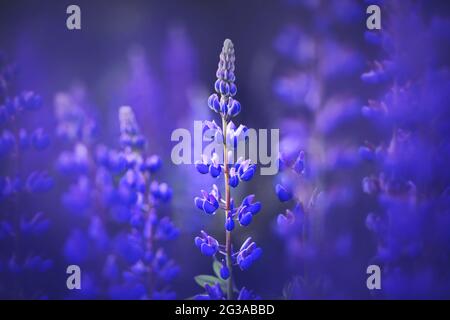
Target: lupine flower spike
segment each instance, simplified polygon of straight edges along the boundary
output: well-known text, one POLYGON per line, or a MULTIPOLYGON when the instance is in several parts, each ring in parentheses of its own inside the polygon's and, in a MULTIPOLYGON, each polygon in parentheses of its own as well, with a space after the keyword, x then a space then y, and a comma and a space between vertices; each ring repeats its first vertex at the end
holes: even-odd
POLYGON ((372 259, 383 271, 383 284, 378 295, 388 299, 447 299, 450 288, 450 282, 440 280, 449 278, 449 268, 440 268, 450 264, 448 233, 450 226, 450 207, 449 196, 450 176, 447 170, 442 170, 449 161, 449 119, 448 106, 450 87, 450 77, 448 71, 448 59, 433 55, 433 49, 447 37, 437 29, 441 28, 439 18, 425 19, 418 14, 426 2, 404 1, 386 1, 382 4, 386 14, 387 27, 380 31, 366 32, 366 39, 377 53, 379 61, 372 62, 370 69, 361 75, 361 80, 369 86, 375 86, 380 95, 372 97, 360 112, 376 128, 381 130, 369 133, 371 138, 360 147, 359 154, 370 168, 367 176, 362 179, 362 188, 365 193, 378 200, 379 206, 373 206, 373 211, 367 214, 366 225, 376 240, 376 254, 372 259))
MULTIPOLYGON (((225 39, 216 73, 217 79, 214 85, 215 92, 208 99, 209 108, 220 115, 222 126, 220 127, 213 121, 204 121, 204 132, 208 131, 218 142, 223 143, 223 159, 220 159, 217 153, 210 155, 202 155, 201 159, 196 162, 196 169, 202 174, 209 173, 214 178, 224 177, 224 189, 223 196, 218 187, 215 183, 210 193, 202 190, 201 195, 194 200, 196 207, 209 215, 215 214, 219 209, 223 210, 225 238, 225 244, 220 244, 218 240, 201 230, 201 235, 195 238, 195 243, 203 255, 212 256, 214 260, 213 267, 217 277, 202 275, 196 277, 196 282, 205 289, 206 293, 195 297, 199 299, 235 299, 235 289, 233 279, 233 266, 238 266, 242 270, 246 270, 261 256, 262 250, 249 237, 237 251, 232 244, 232 232, 235 228, 237 222, 243 227, 249 226, 253 218, 261 209, 261 203, 254 200, 255 195, 246 196, 239 207, 235 207, 233 198, 231 196, 231 188, 236 188, 241 181, 248 181, 252 179, 256 170, 256 165, 247 160, 241 158, 234 162, 228 154, 237 148, 238 143, 244 139, 247 128, 241 124, 237 129, 231 119, 237 116, 241 110, 241 105, 235 98, 237 91, 235 71, 235 55, 234 46, 231 40, 225 39), (214 285, 204 280, 213 279, 214 285)), ((253 294, 244 288, 240 292, 236 291, 238 299, 249 299, 254 298, 253 294)))
MULTIPOLYGON (((119 110, 120 143, 121 149, 117 151, 97 145, 96 160, 90 159, 96 155, 82 138, 78 140, 76 146, 84 146, 84 158, 89 159, 88 170, 81 171, 78 181, 63 197, 63 202, 68 209, 79 212, 88 212, 89 229, 74 228, 65 245, 65 255, 69 262, 82 264, 84 271, 95 279, 102 279, 103 285, 93 284, 83 291, 84 297, 122 299, 172 299, 176 295, 169 289, 169 285, 180 269, 167 255, 163 247, 163 243, 175 239, 179 232, 167 215, 162 215, 158 210, 161 205, 170 201, 173 192, 166 183, 155 180, 155 174, 163 164, 157 155, 146 156, 146 141, 140 130, 132 108, 124 105, 119 110), (97 274, 87 266, 93 263, 104 265, 101 274, 97 274), (86 252, 80 252, 79 247, 90 247, 86 252), (107 229, 107 225, 115 226, 107 229), (106 213, 100 215, 98 211, 106 213)), ((67 126, 67 122, 65 127, 79 127, 80 123, 67 126)))
POLYGON ((123 106, 119 109, 120 139, 122 149, 120 154, 127 162, 122 172, 118 174, 120 178, 117 187, 117 196, 118 203, 113 204, 113 208, 125 211, 127 219, 123 222, 128 224, 127 233, 119 235, 116 239, 118 247, 117 258, 128 262, 128 269, 124 271, 121 283, 111 290, 110 295, 116 294, 127 297, 129 288, 133 288, 136 298, 161 299, 170 299, 175 297, 175 293, 167 289, 168 285, 179 272, 179 268, 167 255, 161 243, 166 241, 175 239, 178 235, 178 231, 173 224, 168 216, 162 216, 157 210, 161 204, 169 202, 172 196, 172 190, 165 182, 161 183, 154 179, 154 174, 161 166, 161 160, 157 155, 146 156, 147 141, 141 133, 132 108, 128 106, 123 106))
POLYGON ((43 168, 42 161, 48 161, 47 152, 51 142, 48 132, 42 127, 33 127, 33 122, 29 121, 29 116, 35 116, 38 109, 44 119, 49 116, 40 96, 32 91, 15 91, 16 67, 12 64, 8 63, 5 56, 0 51, 0 202, 0 277, 0 299, 44 299, 53 293, 45 291, 45 283, 51 276, 49 272, 53 267, 53 260, 47 257, 46 236, 51 226, 51 219, 42 211, 42 207, 37 207, 37 200, 43 200, 54 185, 54 180, 43 168), (25 285, 24 279, 34 279, 25 285))

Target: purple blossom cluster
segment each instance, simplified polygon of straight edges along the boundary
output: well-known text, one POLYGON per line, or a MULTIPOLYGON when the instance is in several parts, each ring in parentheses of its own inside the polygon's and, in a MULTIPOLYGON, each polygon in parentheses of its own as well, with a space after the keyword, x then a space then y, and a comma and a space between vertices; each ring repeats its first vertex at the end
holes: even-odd
POLYGON ((439 30, 446 22, 436 17, 429 21, 423 20, 418 14, 426 3, 405 1, 383 2, 381 7, 390 14, 385 17, 387 27, 379 32, 366 32, 366 40, 376 53, 370 69, 361 75, 361 81, 376 89, 367 104, 362 107, 362 113, 372 126, 370 138, 359 148, 360 157, 368 162, 367 176, 362 179, 363 192, 377 200, 366 218, 367 228, 373 233, 376 244, 376 253, 371 262, 380 265, 384 281, 380 296, 386 298, 448 298, 450 279, 447 266, 450 261, 448 232, 450 225, 448 193, 450 177, 445 170, 441 170, 449 160, 448 131, 448 104, 450 84, 448 62, 428 50, 444 40, 443 36, 439 30))
POLYGON ((61 152, 57 162, 57 167, 63 175, 73 175, 67 191, 62 197, 62 202, 67 211, 74 215, 74 223, 64 247, 64 254, 68 263, 79 264, 84 271, 87 284, 81 293, 76 293, 70 297, 126 299, 175 299, 175 293, 170 290, 170 283, 179 272, 179 268, 167 254, 163 244, 176 238, 179 232, 167 215, 160 215, 158 208, 167 209, 165 205, 171 200, 172 194, 171 188, 164 182, 160 183, 154 177, 163 164, 157 155, 146 155, 147 141, 140 132, 133 110, 126 105, 119 109, 120 149, 116 150, 97 143, 94 138, 95 122, 84 109, 85 99, 81 99, 76 90, 70 94, 58 94, 55 100, 55 111, 59 121, 58 130, 59 136, 70 145, 72 150, 61 152))
POLYGON ((208 98, 208 106, 221 117, 222 127, 218 126, 215 122, 205 121, 203 133, 212 137, 223 146, 223 160, 219 157, 217 151, 211 155, 203 154, 200 160, 195 163, 196 170, 202 174, 210 174, 212 178, 218 179, 223 176, 224 180, 224 196, 215 183, 210 192, 202 190, 200 197, 195 197, 194 202, 196 207, 209 215, 215 215, 218 209, 224 210, 225 243, 221 244, 217 239, 202 230, 199 236, 195 237, 195 244, 203 255, 213 257, 216 277, 204 275, 196 277, 196 282, 206 290, 205 294, 197 295, 196 299, 212 299, 216 300, 227 299, 235 299, 235 294, 238 293, 237 299, 248 299, 254 296, 244 287, 239 292, 236 288, 233 279, 233 266, 238 266, 242 270, 247 270, 262 255, 262 250, 249 236, 237 251, 234 247, 231 236, 237 222, 243 227, 247 227, 251 222, 253 218, 261 209, 261 203, 254 201, 255 195, 250 195, 244 198, 239 206, 235 206, 235 202, 231 195, 231 188, 236 188, 240 181, 250 181, 255 173, 256 165, 251 163, 249 159, 240 158, 234 161, 234 151, 237 147, 237 142, 245 139, 246 126, 240 125, 237 129, 231 119, 239 114, 241 110, 241 104, 234 98, 237 92, 235 70, 235 55, 234 46, 231 40, 226 39, 223 45, 216 74, 217 78, 214 86, 215 92, 208 98))
POLYGON ((365 58, 354 31, 360 29, 359 25, 364 23, 364 7, 356 1, 337 2, 321 1, 290 3, 289 7, 298 17, 282 27, 272 44, 278 58, 274 65, 271 78, 272 96, 279 111, 275 114, 281 134, 279 162, 280 173, 275 177, 274 190, 280 203, 275 230, 285 244, 286 263, 291 279, 287 279, 283 297, 289 299, 332 298, 351 298, 364 282, 363 277, 352 277, 359 270, 363 270, 364 256, 356 251, 354 239, 361 236, 358 230, 350 228, 350 222, 357 220, 359 200, 356 190, 359 186, 358 178, 361 162, 357 154, 359 138, 355 132, 365 129, 360 124, 360 97, 358 93, 359 75, 363 71, 365 58), (333 267, 337 265, 346 265, 345 269, 333 267))
POLYGON ((47 171, 42 169, 42 163, 37 163, 33 166, 28 163, 32 157, 46 157, 46 151, 50 145, 50 137, 44 127, 34 124, 30 121, 30 116, 34 116, 38 112, 44 112, 42 98, 37 94, 31 91, 21 91, 16 88, 17 68, 6 60, 6 56, 0 53, 0 198, 0 263, 0 297, 5 298, 28 299, 47 298, 50 292, 46 291, 43 282, 53 266, 53 261, 47 257, 46 246, 35 245, 46 238, 51 224, 50 218, 44 213, 44 208, 39 203, 53 187, 54 181, 47 171), (25 282, 28 278, 36 280, 31 283, 25 282))

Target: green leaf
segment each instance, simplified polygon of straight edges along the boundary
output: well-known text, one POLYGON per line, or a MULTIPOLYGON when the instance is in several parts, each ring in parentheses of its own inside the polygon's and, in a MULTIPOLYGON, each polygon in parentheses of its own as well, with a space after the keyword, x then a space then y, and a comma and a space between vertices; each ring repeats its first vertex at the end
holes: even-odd
POLYGON ((199 285, 204 288, 206 284, 213 286, 218 282, 223 292, 227 291, 226 290, 226 281, 220 278, 209 275, 199 275, 194 277, 195 282, 199 285))
POLYGON ((213 268, 214 272, 218 278, 223 279, 220 276, 220 270, 222 266, 222 265, 219 261, 215 260, 213 263, 213 268))
POLYGON ((222 281, 222 280, 216 277, 208 275, 197 275, 199 276, 195 276, 194 279, 198 285, 199 285, 204 288, 206 284, 213 286, 217 283, 221 283, 222 281))

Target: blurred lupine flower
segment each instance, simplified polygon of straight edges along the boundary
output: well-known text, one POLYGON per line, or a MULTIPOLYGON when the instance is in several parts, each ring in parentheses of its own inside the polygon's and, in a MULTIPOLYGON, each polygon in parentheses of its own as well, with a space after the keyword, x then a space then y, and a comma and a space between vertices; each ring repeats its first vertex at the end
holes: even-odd
POLYGON ((57 122, 56 133, 58 137, 61 151, 56 161, 56 168, 60 174, 60 183, 65 189, 60 200, 63 207, 70 215, 66 217, 69 226, 68 235, 63 247, 62 253, 68 264, 78 264, 83 269, 83 290, 68 293, 67 298, 72 299, 92 299, 101 297, 104 289, 100 285, 98 277, 89 265, 93 261, 101 263, 110 248, 110 239, 106 227, 106 222, 101 212, 102 208, 98 205, 96 189, 96 182, 93 177, 96 168, 92 150, 96 142, 95 137, 97 126, 92 114, 92 106, 87 99, 86 92, 82 86, 74 86, 70 91, 57 93, 54 98, 54 112, 57 122))
POLYGON ((280 184, 277 184, 275 188, 275 191, 278 197, 281 202, 285 202, 291 200, 293 197, 292 191, 286 188, 280 184))
POLYGON ((153 181, 151 185, 150 186, 150 191, 155 199, 157 199, 163 202, 168 202, 172 196, 172 189, 170 189, 166 182, 160 183, 156 182, 158 181, 153 181))
POLYGON ((370 172, 362 181, 363 192, 378 199, 378 204, 366 218, 366 226, 374 234, 377 249, 373 262, 380 265, 383 277, 383 284, 380 295, 386 298, 449 298, 449 283, 439 279, 448 279, 450 273, 437 265, 449 265, 449 246, 448 238, 439 231, 450 227, 448 189, 450 176, 438 168, 449 161, 448 142, 448 105, 450 82, 448 71, 448 61, 444 60, 432 49, 444 38, 433 30, 434 22, 424 21, 419 13, 425 5, 425 1, 393 1, 382 3, 387 27, 381 31, 366 33, 366 41, 375 48, 379 58, 370 65, 371 69, 361 75, 363 83, 379 87, 380 96, 362 107, 362 114, 373 126, 372 139, 359 148, 360 157, 369 163, 370 172))
POLYGON ((158 171, 161 167, 162 166, 162 162, 159 156, 155 155, 151 155, 153 156, 147 157, 145 161, 141 166, 142 169, 150 171, 150 173, 154 173, 158 171))
POLYGON ((164 217, 158 222, 155 234, 155 239, 168 241, 169 240, 173 240, 177 238, 179 234, 179 230, 176 228, 172 222, 169 217, 164 217))
POLYGON ((92 204, 93 197, 92 196, 92 186, 90 180, 85 176, 80 176, 76 182, 76 183, 70 186, 68 192, 64 193, 61 200, 64 207, 68 210, 74 214, 80 215, 85 215, 87 210, 89 209, 92 204))
POLYGON ((78 143, 74 146, 73 151, 65 151, 61 152, 58 158, 57 163, 57 169, 62 173, 72 174, 76 174, 87 173, 89 169, 89 162, 91 161, 89 157, 89 153, 88 149, 86 145, 82 143, 78 143))
POLYGON ((197 208, 210 215, 214 214, 220 208, 224 210, 226 242, 223 246, 213 237, 201 230, 201 236, 195 237, 195 244, 200 250, 203 255, 215 257, 213 268, 218 278, 212 276, 202 275, 196 277, 196 282, 205 289, 206 294, 197 295, 195 299, 233 299, 235 292, 232 274, 233 265, 239 265, 242 270, 248 269, 253 262, 258 259, 263 251, 253 242, 246 241, 239 251, 234 251, 231 241, 231 234, 235 226, 234 220, 238 220, 242 226, 249 226, 253 216, 261 210, 261 203, 253 202, 254 195, 246 197, 238 208, 234 208, 234 201, 231 197, 231 187, 236 188, 240 181, 250 181, 254 175, 256 168, 249 160, 239 159, 234 163, 230 153, 237 148, 237 143, 245 138, 246 126, 240 125, 237 129, 231 118, 239 114, 241 107, 240 103, 233 98, 238 90, 235 84, 235 57, 233 44, 230 39, 226 39, 223 46, 216 75, 217 79, 214 86, 216 92, 209 97, 208 102, 210 109, 220 114, 222 123, 221 129, 214 121, 204 121, 203 126, 203 134, 207 134, 216 141, 223 144, 224 152, 224 159, 219 159, 218 153, 214 153, 211 157, 204 155, 195 164, 197 171, 202 174, 210 173, 214 179, 224 175, 224 197, 215 183, 210 193, 202 190, 202 197, 195 197, 194 202, 197 208), (216 257, 221 254, 225 259, 216 257))
POLYGON ((363 262, 357 262, 347 254, 354 248, 350 245, 345 256, 335 243, 341 238, 351 239, 348 222, 355 219, 356 188, 360 184, 355 173, 361 163, 355 153, 360 140, 353 132, 360 129, 356 124, 360 119, 360 103, 357 95, 360 75, 363 70, 365 57, 353 37, 347 39, 341 36, 343 30, 351 33, 364 19, 364 5, 352 0, 347 0, 340 9, 338 2, 313 1, 291 4, 290 10, 298 10, 299 16, 306 13, 311 18, 291 22, 283 28, 274 41, 274 49, 279 55, 279 61, 274 62, 272 84, 273 97, 282 111, 272 116, 280 116, 278 127, 284 128, 280 143, 279 173, 274 182, 274 193, 283 205, 281 209, 284 213, 278 215, 276 221, 276 231, 285 241, 285 248, 288 266, 295 278, 300 274, 302 294, 297 296, 291 294, 288 298, 334 297, 336 291, 330 285, 347 288, 340 291, 341 296, 353 295, 362 278, 344 282, 363 262), (345 270, 332 269, 332 265, 344 263, 349 267, 345 270))
MULTIPOLYGON (((120 211, 130 211, 131 215, 127 215, 131 227, 131 232, 128 236, 117 239, 117 245, 122 248, 119 255, 133 265, 129 271, 124 271, 122 279, 122 287, 124 291, 129 286, 136 288, 144 287, 144 293, 140 298, 174 298, 174 293, 166 289, 166 284, 172 281, 178 273, 179 269, 172 260, 168 258, 162 247, 157 246, 159 241, 174 240, 178 235, 178 231, 171 222, 168 216, 160 217, 155 209, 162 203, 166 203, 171 199, 172 193, 171 188, 165 183, 160 183, 155 180, 150 180, 151 176, 161 167, 161 159, 155 155, 146 158, 144 151, 146 142, 139 130, 133 111, 130 107, 120 107, 119 117, 121 132, 121 143, 124 150, 119 154, 107 153, 111 156, 125 159, 125 167, 113 174, 122 176, 119 180, 119 199, 121 192, 127 200, 119 205, 120 211), (149 281, 154 284, 149 288, 149 281)), ((111 164, 110 159, 104 162, 109 168, 111 164)), ((116 297, 119 293, 117 286, 115 293, 116 297)))
POLYGON ((51 225, 51 219, 36 205, 54 185, 54 180, 47 172, 47 168, 42 168, 42 161, 48 161, 46 150, 50 147, 51 140, 44 123, 39 122, 40 127, 32 127, 38 123, 32 120, 36 119, 36 111, 40 110, 44 118, 48 116, 39 95, 31 91, 16 92, 16 78, 17 74, 15 66, 8 64, 2 53, 0 53, 0 122, 2 129, 0 133, 0 159, 2 163, 0 170, 0 211, 2 215, 0 219, 0 245, 2 249, 0 256, 0 298, 15 299, 35 299, 46 298, 50 292, 46 283, 49 270, 53 268, 53 260, 44 258, 44 254, 48 251, 47 233, 51 225), (32 283, 24 283, 24 279, 33 279, 32 283), (39 158, 39 161, 30 160, 34 158, 39 158), (39 151, 39 155, 34 154, 39 151))
MULTIPOLYGON (((75 135, 71 140, 74 152, 64 151, 59 158, 58 167, 62 173, 71 172, 79 175, 62 198, 64 206, 71 212, 83 215, 84 219, 78 221, 66 243, 64 253, 68 262, 89 266, 93 263, 105 265, 100 275, 97 270, 86 270, 97 279, 91 283, 91 289, 80 296, 85 298, 87 294, 102 298, 125 299, 155 299, 174 298, 176 294, 168 289, 168 285, 179 272, 178 266, 168 258, 160 244, 177 238, 179 232, 168 216, 161 216, 156 212, 160 204, 166 203, 172 198, 172 189, 165 183, 156 181, 152 176, 162 167, 161 159, 156 155, 146 156, 146 140, 141 134, 133 111, 129 106, 119 108, 120 150, 110 149, 98 143, 91 137, 83 135, 75 135)), ((91 123, 82 106, 72 104, 72 112, 84 121, 72 122, 70 129, 79 133, 84 123, 91 123)))
POLYGON ((57 122, 57 126, 56 133, 58 137, 64 141, 71 143, 75 141, 82 141, 88 144, 92 141, 97 129, 97 123, 93 117, 94 116, 88 114, 88 108, 91 107, 87 99, 85 88, 81 85, 77 85, 72 87, 68 93, 64 92, 57 93, 54 98, 54 111, 57 122))
POLYGON ((139 148, 143 148, 145 145, 145 138, 139 134, 139 130, 137 124, 133 111, 129 108, 122 107, 119 111, 119 117, 120 129, 121 133, 120 140, 122 146, 126 147, 139 148))

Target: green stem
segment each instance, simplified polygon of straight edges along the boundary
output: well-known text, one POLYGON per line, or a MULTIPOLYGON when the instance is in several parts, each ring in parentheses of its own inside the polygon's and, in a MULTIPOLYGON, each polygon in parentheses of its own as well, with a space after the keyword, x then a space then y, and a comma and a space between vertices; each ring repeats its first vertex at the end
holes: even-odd
MULTIPOLYGON (((222 128, 224 141, 224 168, 225 186, 226 204, 225 211, 226 219, 230 210, 230 200, 231 200, 230 196, 229 175, 228 160, 226 139, 227 135, 227 122, 225 118, 226 117, 222 117, 222 128)), ((233 297, 233 291, 232 270, 232 261, 231 254, 232 256, 231 237, 231 232, 226 230, 226 263, 230 273, 230 275, 227 281, 227 299, 232 301, 233 297)))

